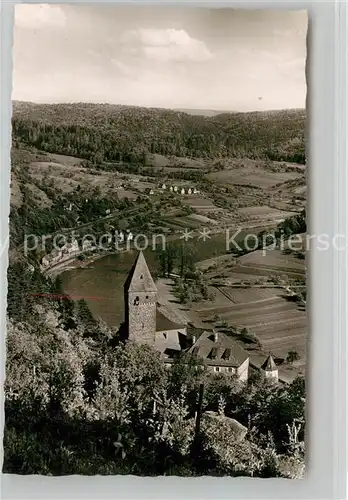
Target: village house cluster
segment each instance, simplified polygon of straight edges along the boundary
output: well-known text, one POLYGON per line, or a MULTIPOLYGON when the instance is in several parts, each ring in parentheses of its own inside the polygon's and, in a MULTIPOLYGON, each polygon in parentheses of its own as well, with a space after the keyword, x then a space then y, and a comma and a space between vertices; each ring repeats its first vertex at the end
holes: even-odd
POLYGON ((176 185, 172 185, 168 186, 164 183, 161 185, 161 189, 164 190, 169 190, 170 192, 179 193, 182 195, 188 194, 187 195, 195 194, 199 194, 200 191, 195 188, 191 188, 191 187, 185 189, 185 187, 181 187, 176 185))
MULTIPOLYGON (((182 187, 175 185, 167 185, 164 183, 159 186, 160 191, 164 191, 166 190, 172 193, 178 194, 185 195, 199 194, 200 192, 198 189, 190 187, 182 187)), ((148 188, 147 193, 147 194, 151 195, 155 195, 155 190, 152 188, 148 188)))
MULTIPOLYGON (((59 248, 55 248, 41 259, 41 269, 44 271, 59 264, 61 264, 76 257, 84 252, 96 250, 97 246, 96 242, 87 236, 82 238, 80 244, 77 239, 73 238, 68 242, 59 248)), ((124 231, 120 230, 121 231, 116 230, 113 237, 112 234, 108 235, 107 242, 103 241, 103 244, 107 243, 111 244, 113 239, 116 243, 121 243, 133 241, 134 236, 131 230, 128 229, 124 231)))
POLYGON ((53 266, 63 262, 77 256, 81 251, 80 247, 77 240, 74 238, 70 241, 65 244, 60 248, 55 248, 48 254, 43 257, 41 261, 42 269, 46 269, 53 266))

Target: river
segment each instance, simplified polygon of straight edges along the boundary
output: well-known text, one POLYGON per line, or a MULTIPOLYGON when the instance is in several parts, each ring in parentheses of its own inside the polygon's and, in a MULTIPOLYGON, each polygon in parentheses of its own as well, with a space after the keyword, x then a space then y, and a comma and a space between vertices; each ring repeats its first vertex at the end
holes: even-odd
MULTIPOLYGON (((65 271, 60 275, 64 291, 74 299, 84 298, 88 304, 94 316, 99 317, 109 325, 117 327, 124 320, 123 285, 137 255, 136 250, 117 254, 108 255, 99 259, 84 267, 78 267, 65 271)), ((204 242, 202 238, 195 240, 194 245, 200 260, 204 260, 217 256, 226 254, 226 233, 214 234, 204 242)), ((151 273, 155 274, 158 269, 158 263, 155 251, 149 247, 144 253, 151 273)), ((246 232, 240 234, 238 241, 242 241, 246 232)))

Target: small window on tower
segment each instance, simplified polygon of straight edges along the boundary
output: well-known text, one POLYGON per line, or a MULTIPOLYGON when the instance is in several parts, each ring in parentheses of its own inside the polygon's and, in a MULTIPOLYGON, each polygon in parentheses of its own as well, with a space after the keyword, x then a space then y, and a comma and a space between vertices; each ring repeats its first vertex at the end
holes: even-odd
POLYGON ((134 300, 133 304, 135 305, 139 305, 139 297, 137 296, 134 300))
POLYGON ((140 275, 140 279, 143 279, 143 275, 140 275))
POLYGON ((147 295, 146 298, 147 299, 150 297, 147 295))

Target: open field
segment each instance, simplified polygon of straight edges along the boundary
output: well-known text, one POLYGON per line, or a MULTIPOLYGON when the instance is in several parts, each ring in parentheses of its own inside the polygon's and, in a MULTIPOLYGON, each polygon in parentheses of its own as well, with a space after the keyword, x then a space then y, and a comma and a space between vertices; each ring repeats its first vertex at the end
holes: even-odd
POLYGON ((267 189, 267 194, 270 198, 270 202, 273 206, 277 207, 286 204, 294 209, 305 205, 306 199, 307 189, 306 176, 302 174, 294 178, 281 183, 271 187, 267 189))
MULTIPOLYGON (((307 321, 306 313, 296 304, 279 295, 280 290, 258 288, 242 289, 230 289, 228 293, 232 299, 230 304, 225 305, 226 294, 223 300, 218 301, 221 305, 211 306, 206 303, 206 309, 194 309, 202 323, 210 323, 213 327, 217 318, 225 324, 238 329, 247 328, 250 333, 258 338, 262 345, 261 349, 256 349, 264 353, 272 352, 275 357, 285 359, 289 351, 296 351, 300 357, 297 367, 299 370, 305 366, 306 354, 306 343, 307 321)), ((248 349, 250 345, 243 346, 248 349)), ((286 370, 286 364, 282 368, 286 370)), ((251 351, 255 351, 255 346, 251 351)))
POLYGON ((141 192, 145 192, 147 189, 155 187, 155 183, 146 182, 145 179, 138 176, 126 175, 120 175, 116 172, 109 172, 101 170, 86 169, 80 166, 81 160, 76 159, 75 164, 72 157, 67 157, 67 161, 63 155, 49 155, 54 158, 58 161, 49 161, 31 162, 29 172, 33 179, 43 183, 45 179, 52 183, 57 188, 61 190, 65 193, 71 192, 79 186, 83 186, 96 187, 100 188, 102 194, 106 194, 110 195, 112 193, 120 199, 126 198, 133 200, 137 198, 141 192), (133 189, 122 186, 131 185, 133 189), (60 159, 61 163, 57 163, 60 159))
POLYGON ((281 291, 277 288, 269 286, 270 287, 256 287, 256 286, 248 288, 241 287, 241 288, 226 286, 228 287, 217 287, 217 290, 227 298, 234 304, 243 304, 247 302, 252 302, 264 300, 272 299, 281 295, 281 291))
POLYGON ((197 212, 210 212, 219 211, 222 209, 220 209, 214 205, 213 201, 206 197, 199 196, 195 195, 191 196, 187 196, 184 198, 184 202, 197 212))
POLYGON ((200 169, 205 167, 206 165, 204 160, 195 159, 183 157, 168 157, 158 154, 149 154, 147 159, 147 163, 153 167, 158 168, 162 168, 169 167, 168 170, 178 168, 187 170, 188 169, 200 169))
POLYGON ((183 228, 184 230, 185 228, 192 229, 198 229, 202 227, 202 225, 207 225, 207 221, 197 220, 195 219, 190 216, 185 216, 181 217, 176 217, 172 219, 173 223, 183 228))
POLYGON ((222 280, 227 286, 232 285, 242 285, 247 284, 251 282, 254 282, 261 279, 262 277, 267 278, 268 274, 265 273, 264 275, 257 274, 258 271, 255 271, 255 275, 250 272, 248 273, 243 272, 244 268, 238 267, 233 267, 233 272, 230 270, 225 270, 223 273, 223 280, 218 277, 222 275, 218 271, 215 275, 216 277, 215 279, 213 275, 210 279, 214 279, 216 280, 216 284, 220 285, 222 280), (239 269, 241 272, 238 272, 239 269))
MULTIPOLYGON (((227 162, 227 167, 223 170, 210 173, 207 178, 216 185, 212 191, 208 184, 205 192, 199 183, 178 178, 169 180, 154 176, 104 170, 82 167, 82 159, 61 155, 44 153, 35 160, 30 162, 28 171, 33 181, 33 195, 42 207, 48 207, 50 202, 44 192, 39 190, 39 186, 47 184, 51 188, 58 188, 63 193, 70 193, 80 186, 86 189, 98 188, 102 196, 134 200, 141 194, 149 197, 152 203, 165 207, 175 200, 179 201, 182 208, 189 207, 193 213, 189 216, 185 213, 169 214, 168 227, 175 231, 180 230, 184 226, 190 229, 199 229, 209 225, 215 231, 223 231, 227 228, 263 228, 275 225, 286 218, 301 210, 305 202, 302 200, 296 201, 294 191, 303 189, 304 177, 295 165, 279 165, 275 162, 275 171, 268 170, 262 164, 249 159, 227 162), (179 192, 182 187, 201 190, 200 194, 184 195, 160 189, 162 180, 168 185, 177 186, 179 192), (250 180, 254 174, 260 180, 251 186, 240 181, 240 176, 250 180), (148 192, 153 189, 153 195, 148 192), (272 206, 268 205, 272 200, 272 206)), ((154 155, 155 168, 159 168, 186 172, 191 169, 201 168, 205 171, 212 163, 207 160, 187 159, 186 163, 182 159, 154 155)), ((21 195, 16 187, 16 177, 13 178, 13 203, 20 207, 21 195)))
MULTIPOLYGON (((220 324, 238 329, 247 328, 251 334, 256 336, 261 343, 261 348, 249 343, 245 343, 242 339, 236 338, 250 353, 253 364, 260 365, 269 351, 276 357, 285 360, 289 351, 296 351, 301 358, 293 365, 289 365, 284 362, 281 366, 281 371, 285 379, 291 379, 304 369, 306 361, 306 345, 307 317, 304 306, 290 300, 289 295, 284 285, 276 285, 268 279, 276 275, 289 279, 303 279, 305 275, 305 261, 299 258, 294 254, 288 255, 280 250, 268 251, 264 257, 261 251, 252 252, 237 259, 226 255, 201 261, 199 266, 204 272, 206 282, 210 284, 208 292, 213 293, 213 299, 192 304, 186 314, 192 322, 201 327, 212 328, 219 328, 220 324)), ((173 301, 172 306, 180 310, 185 307, 173 301)), ((169 293, 167 289, 167 298, 169 293)))
POLYGON ((216 269, 220 265, 228 266, 233 265, 234 261, 234 258, 229 254, 225 255, 221 255, 217 257, 209 258, 211 259, 201 260, 197 265, 197 267, 203 271, 207 271, 211 269, 209 268, 216 269))
POLYGON ((272 250, 266 251, 258 250, 245 255, 239 258, 239 261, 242 266, 252 267, 269 270, 271 272, 282 272, 286 274, 287 272, 305 275, 305 260, 297 257, 295 253, 288 254, 278 249, 272 250))
POLYGON ((198 222, 204 224, 212 224, 214 225, 218 223, 216 220, 203 215, 197 214, 193 214, 188 216, 187 217, 188 220, 198 222))
POLYGON ((229 279, 234 279, 238 275, 239 279, 242 275, 244 281, 254 280, 255 278, 286 275, 290 280, 300 278, 304 276, 304 270, 294 270, 290 267, 271 266, 267 264, 261 264, 255 265, 249 264, 247 265, 238 265, 232 269, 229 279))
POLYGON ((135 200, 139 196, 138 193, 135 192, 131 190, 119 189, 117 191, 117 198, 121 200, 126 198, 130 200, 135 200))
POLYGON ((274 166, 278 166, 279 168, 283 168, 284 166, 288 169, 293 169, 298 171, 302 171, 304 172, 306 168, 306 165, 298 164, 299 163, 283 162, 274 161, 272 162, 274 166))
POLYGON ((50 160, 69 167, 80 166, 83 161, 82 159, 71 156, 58 154, 50 153, 49 156, 50 160))
POLYGON ((219 185, 246 185, 255 186, 263 189, 267 189, 280 183, 298 178, 301 174, 297 172, 285 171, 273 172, 268 170, 261 166, 258 166, 256 162, 252 163, 250 159, 247 164, 247 165, 211 173, 207 175, 207 178, 212 180, 219 185))
POLYGON ((256 207, 251 206, 251 207, 240 208, 238 211, 241 215, 245 217, 250 221, 256 221, 260 222, 265 221, 274 221, 279 222, 283 220, 288 217, 293 216, 296 212, 295 210, 291 211, 283 211, 267 206, 254 206, 256 207))
POLYGON ((90 171, 79 166, 68 166, 65 164, 48 161, 46 162, 32 162, 29 168, 29 172, 33 179, 42 182, 47 179, 53 183, 55 187, 66 193, 72 191, 78 187, 78 185, 87 185, 91 187, 98 187, 105 192, 123 183, 115 174, 107 172, 96 172, 90 171))
POLYGON ((269 351, 280 360, 285 360, 289 351, 296 351, 301 358, 292 366, 284 362, 279 366, 285 378, 292 379, 299 373, 303 373, 306 361, 306 343, 307 321, 306 313, 295 303, 287 301, 284 297, 284 291, 272 288, 230 289, 210 287, 209 291, 214 291, 214 299, 202 303, 195 303, 188 307, 177 303, 171 292, 170 280, 161 280, 157 284, 160 294, 160 302, 168 305, 188 321, 200 328, 218 328, 220 324, 240 329, 246 328, 261 341, 262 347, 258 348, 236 337, 237 342, 250 352, 252 363, 259 366, 264 360, 269 351), (234 302, 228 298, 226 292, 230 295, 234 302))

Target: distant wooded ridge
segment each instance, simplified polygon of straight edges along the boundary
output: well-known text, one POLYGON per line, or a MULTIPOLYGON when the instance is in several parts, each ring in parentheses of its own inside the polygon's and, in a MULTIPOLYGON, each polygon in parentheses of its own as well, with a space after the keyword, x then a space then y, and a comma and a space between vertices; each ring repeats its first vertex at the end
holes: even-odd
POLYGON ((108 161, 144 162, 146 153, 154 153, 169 156, 204 158, 229 157, 260 159, 301 163, 305 163, 305 137, 306 111, 296 109, 275 111, 236 113, 230 112, 207 116, 176 110, 105 104, 80 103, 64 104, 38 104, 27 102, 14 101, 12 122, 13 130, 13 138, 44 151, 77 156, 97 163, 108 161))
MULTIPOLYGON (((245 112, 234 110, 218 110, 214 109, 194 108, 174 108, 175 111, 182 112, 193 115, 201 115, 209 117, 214 116, 225 114, 233 114, 250 113, 248 114, 255 113, 265 113, 269 114, 276 113, 283 111, 278 109, 274 110, 266 110, 260 111, 262 110, 245 111, 245 112)), ((285 111, 293 111, 295 112, 300 111, 304 111, 304 108, 290 108, 285 111)))

